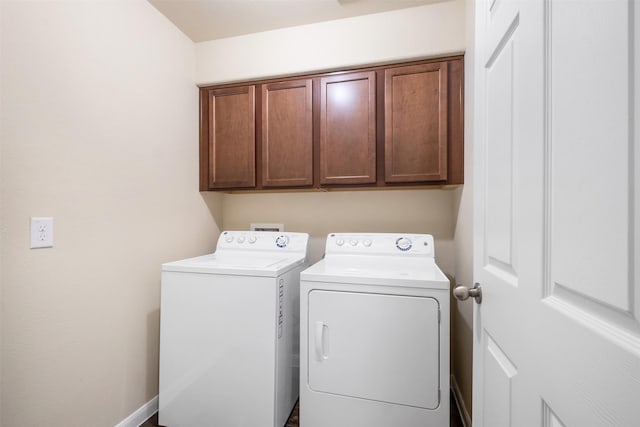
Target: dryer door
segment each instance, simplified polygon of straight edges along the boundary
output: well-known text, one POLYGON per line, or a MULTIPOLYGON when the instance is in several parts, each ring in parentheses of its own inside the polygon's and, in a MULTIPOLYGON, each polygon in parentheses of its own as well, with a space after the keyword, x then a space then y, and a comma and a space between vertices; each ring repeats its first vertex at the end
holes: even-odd
POLYGON ((439 304, 435 298, 365 293, 313 290, 308 297, 308 385, 314 391, 436 410, 439 404, 439 304))

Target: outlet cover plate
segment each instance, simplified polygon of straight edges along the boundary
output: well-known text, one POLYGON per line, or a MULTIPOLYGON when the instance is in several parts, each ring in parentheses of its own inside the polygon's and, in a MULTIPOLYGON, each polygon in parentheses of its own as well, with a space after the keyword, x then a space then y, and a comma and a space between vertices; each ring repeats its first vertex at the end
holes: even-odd
POLYGON ((30 238, 30 248, 44 248, 53 247, 53 217, 31 217, 30 238))

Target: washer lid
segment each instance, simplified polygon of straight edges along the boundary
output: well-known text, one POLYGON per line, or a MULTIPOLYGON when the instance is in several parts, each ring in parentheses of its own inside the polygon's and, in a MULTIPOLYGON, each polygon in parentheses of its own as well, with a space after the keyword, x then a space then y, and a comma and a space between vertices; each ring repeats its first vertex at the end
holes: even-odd
POLYGON ((341 283, 412 287, 435 289, 449 289, 450 281, 439 268, 432 258, 417 258, 386 256, 334 255, 318 262, 301 273, 301 280, 307 281, 341 283))
POLYGON ((209 274, 258 276, 269 277, 275 277, 297 266, 304 264, 305 260, 304 255, 296 254, 277 254, 235 251, 234 253, 219 252, 206 255, 163 264, 162 269, 163 272, 188 272, 209 274))

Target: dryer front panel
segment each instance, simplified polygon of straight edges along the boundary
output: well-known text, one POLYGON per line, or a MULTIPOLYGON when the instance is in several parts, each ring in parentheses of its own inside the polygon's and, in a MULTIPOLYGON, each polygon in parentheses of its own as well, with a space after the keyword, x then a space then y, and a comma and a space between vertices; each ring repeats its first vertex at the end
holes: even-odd
POLYGON ((308 322, 307 326, 308 346, 308 386, 314 391, 435 410, 440 403, 439 380, 439 326, 439 305, 437 299, 426 297, 319 290, 312 290, 308 296, 308 322))

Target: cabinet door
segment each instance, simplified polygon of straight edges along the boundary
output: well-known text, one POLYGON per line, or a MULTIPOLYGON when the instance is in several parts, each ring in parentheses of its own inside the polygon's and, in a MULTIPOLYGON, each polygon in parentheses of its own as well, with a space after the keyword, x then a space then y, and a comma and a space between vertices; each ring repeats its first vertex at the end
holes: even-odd
POLYGON ((392 183, 432 181, 443 181, 447 179, 447 62, 393 68, 385 70, 385 182, 392 183))
POLYGON ((255 87, 252 85, 232 88, 210 89, 200 93, 204 98, 202 115, 206 125, 202 137, 206 146, 200 149, 207 149, 208 155, 208 188, 243 188, 255 186, 255 87))
POLYGON ((262 185, 266 187, 275 186, 309 186, 313 183, 312 156, 313 147, 312 104, 312 79, 307 79, 292 81, 266 84, 262 85, 262 185))
POLYGON ((320 132, 320 184, 357 184, 374 183, 376 179, 376 121, 375 72, 358 72, 320 78, 321 91, 320 132))

